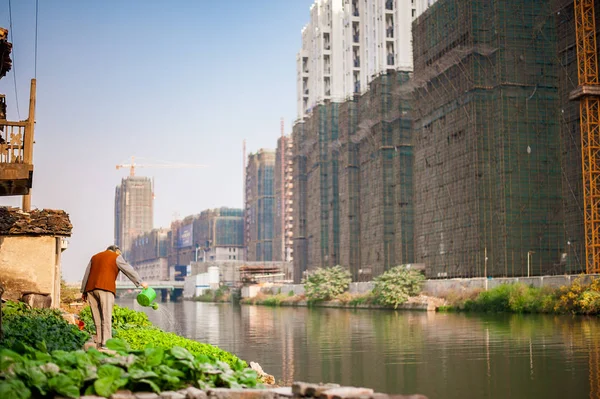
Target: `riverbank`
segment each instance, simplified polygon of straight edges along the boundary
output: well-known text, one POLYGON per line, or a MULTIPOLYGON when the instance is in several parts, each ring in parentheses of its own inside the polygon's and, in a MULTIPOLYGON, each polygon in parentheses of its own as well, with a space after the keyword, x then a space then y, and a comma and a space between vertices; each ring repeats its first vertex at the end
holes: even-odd
POLYGON ((243 299, 239 303, 251 305, 274 306, 309 307, 341 308, 362 309, 414 310, 419 311, 435 311, 440 307, 448 304, 444 299, 421 295, 409 298, 406 302, 395 307, 390 305, 377 304, 369 294, 354 294, 344 293, 329 301, 310 301, 303 295, 292 295, 278 294, 272 295, 260 293, 255 296, 256 297, 243 299))
POLYGON ((568 285, 564 285, 557 288, 549 286, 536 287, 520 282, 513 282, 497 285, 490 289, 476 288, 464 288, 446 291, 437 296, 422 294, 411 297, 405 302, 396 306, 379 304, 372 290, 361 293, 345 292, 328 301, 311 301, 305 294, 295 295, 293 291, 282 292, 281 288, 271 287, 259 292, 251 298, 241 299, 242 304, 269 306, 290 306, 323 307, 362 309, 386 309, 455 312, 475 312, 486 313, 493 312, 518 313, 564 314, 600 315, 600 278, 592 278, 588 276, 581 276, 568 285))

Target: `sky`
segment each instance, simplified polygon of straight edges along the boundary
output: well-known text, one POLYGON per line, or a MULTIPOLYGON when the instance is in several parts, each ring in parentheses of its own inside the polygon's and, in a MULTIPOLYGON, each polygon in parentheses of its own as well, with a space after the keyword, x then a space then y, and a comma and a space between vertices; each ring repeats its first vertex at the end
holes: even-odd
MULTIPOLYGON (((0 92, 6 95, 9 120, 27 119, 30 79, 37 76, 37 96, 32 203, 33 208, 63 209, 70 214, 73 230, 68 249, 63 254, 63 277, 68 281, 80 281, 90 257, 114 242, 114 190, 129 170, 116 170, 116 165, 129 162, 133 155, 139 163, 171 162, 208 165, 204 168, 186 169, 136 169, 136 175, 155 177, 155 227, 168 227, 177 215, 181 218, 215 206, 243 207, 243 170, 242 141, 246 139, 248 152, 275 147, 280 131, 280 118, 285 118, 286 133, 290 133, 296 114, 296 56, 301 44, 301 29, 308 22, 311 0, 239 0, 219 1, 197 0, 110 0, 94 1, 40 0, 38 11, 37 69, 35 59, 35 0, 12 0, 13 70, 0 81, 0 92)), ((0 26, 10 29, 9 0, 0 0, 0 26)), ((0 205, 20 206, 21 197, 0 197, 0 205)))

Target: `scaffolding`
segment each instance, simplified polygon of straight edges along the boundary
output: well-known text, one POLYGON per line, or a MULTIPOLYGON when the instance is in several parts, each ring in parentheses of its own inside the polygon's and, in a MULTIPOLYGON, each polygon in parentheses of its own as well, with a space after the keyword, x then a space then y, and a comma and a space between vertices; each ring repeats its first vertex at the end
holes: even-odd
POLYGON ((307 153, 305 123, 303 120, 295 123, 292 134, 293 150, 293 179, 294 183, 293 200, 294 205, 292 215, 294 223, 293 242, 294 264, 294 280, 297 284, 303 279, 308 266, 308 254, 306 221, 307 215, 307 153))
POLYGON ((307 258, 294 258, 296 275, 308 270, 340 264, 350 270, 355 281, 371 278, 400 263, 412 263, 413 211, 411 122, 410 115, 410 91, 406 87, 410 76, 408 72, 389 71, 373 80, 370 90, 361 96, 354 96, 342 103, 326 102, 315 107, 311 115, 294 128, 295 163, 294 168, 297 185, 294 195, 299 225, 294 232, 296 249, 304 248, 307 258))
POLYGON ((523 0, 517 1, 447 0, 436 3, 414 23, 415 81, 415 151, 416 261, 427 264, 427 275, 434 278, 453 277, 513 276, 546 274, 562 267, 567 245, 562 204, 561 142, 557 111, 559 107, 555 23, 550 1, 523 0))

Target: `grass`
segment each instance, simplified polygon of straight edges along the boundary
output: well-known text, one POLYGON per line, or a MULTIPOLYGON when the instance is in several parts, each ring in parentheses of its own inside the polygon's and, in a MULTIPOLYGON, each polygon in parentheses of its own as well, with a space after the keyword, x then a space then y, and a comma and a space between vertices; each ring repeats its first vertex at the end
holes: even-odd
POLYGON ((291 294, 285 294, 280 293, 276 294, 267 294, 260 292, 256 296, 252 298, 248 298, 241 300, 241 304, 261 305, 266 306, 279 306, 286 305, 291 306, 295 305, 299 302, 306 300, 306 298, 302 295, 295 295, 290 290, 291 294))

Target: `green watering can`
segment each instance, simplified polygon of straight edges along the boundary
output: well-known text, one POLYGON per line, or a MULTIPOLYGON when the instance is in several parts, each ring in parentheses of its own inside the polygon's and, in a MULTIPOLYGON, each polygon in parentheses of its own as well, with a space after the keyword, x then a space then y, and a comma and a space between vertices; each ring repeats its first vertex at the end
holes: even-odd
POLYGON ((156 292, 153 288, 149 287, 148 287, 144 289, 137 295, 137 301, 141 306, 148 307, 152 307, 152 309, 157 310, 158 308, 158 304, 153 302, 157 296, 156 292))

